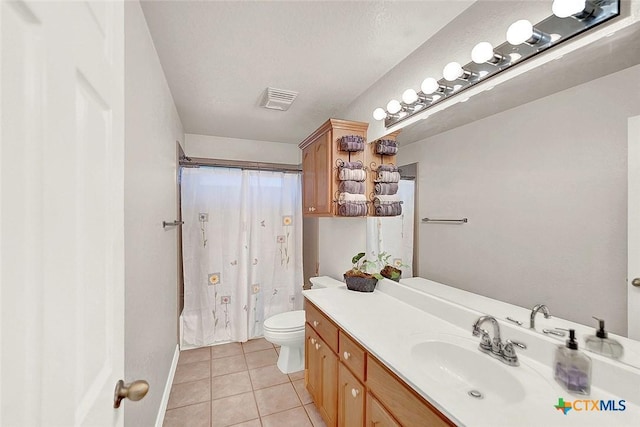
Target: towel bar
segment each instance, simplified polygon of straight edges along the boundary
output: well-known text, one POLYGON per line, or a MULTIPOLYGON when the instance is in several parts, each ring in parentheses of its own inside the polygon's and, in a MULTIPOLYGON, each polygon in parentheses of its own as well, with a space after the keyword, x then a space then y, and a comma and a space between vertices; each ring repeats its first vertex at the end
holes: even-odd
POLYGON ((173 221, 163 221, 162 224, 163 228, 165 228, 169 226, 174 226, 183 225, 184 223, 184 221, 179 221, 175 220, 173 221))
POLYGON ((456 219, 438 219, 426 218, 422 218, 422 222, 428 223, 431 222, 452 223, 457 223, 461 224, 466 223, 468 222, 468 218, 456 219))

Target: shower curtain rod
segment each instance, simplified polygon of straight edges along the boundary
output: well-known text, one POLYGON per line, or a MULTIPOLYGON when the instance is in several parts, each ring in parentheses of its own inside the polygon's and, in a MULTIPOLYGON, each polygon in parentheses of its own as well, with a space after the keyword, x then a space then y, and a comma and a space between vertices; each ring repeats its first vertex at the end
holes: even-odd
POLYGON ((190 157, 185 156, 185 157, 179 160, 179 165, 183 167, 208 167, 223 167, 253 170, 274 171, 300 173, 302 172, 301 165, 281 164, 276 163, 254 162, 227 160, 190 157))

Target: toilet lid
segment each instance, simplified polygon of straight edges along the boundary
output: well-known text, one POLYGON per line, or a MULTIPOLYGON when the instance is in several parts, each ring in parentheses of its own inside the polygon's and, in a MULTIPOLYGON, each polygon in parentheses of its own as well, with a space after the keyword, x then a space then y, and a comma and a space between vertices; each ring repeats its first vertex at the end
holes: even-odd
POLYGON ((298 310, 283 313, 273 316, 265 320, 263 326, 264 329, 284 331, 304 329, 305 319, 305 310, 298 310))

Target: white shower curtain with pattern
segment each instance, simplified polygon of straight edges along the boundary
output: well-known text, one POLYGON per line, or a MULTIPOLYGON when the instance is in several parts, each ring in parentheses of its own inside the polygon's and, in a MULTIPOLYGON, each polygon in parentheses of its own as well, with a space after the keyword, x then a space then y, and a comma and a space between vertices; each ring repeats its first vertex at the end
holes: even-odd
POLYGON ((181 178, 181 202, 183 225, 184 306, 181 318, 181 339, 183 347, 196 347, 231 341, 243 341, 263 335, 262 322, 272 315, 302 308, 302 231, 301 176, 296 173, 258 171, 213 167, 183 168, 181 178))

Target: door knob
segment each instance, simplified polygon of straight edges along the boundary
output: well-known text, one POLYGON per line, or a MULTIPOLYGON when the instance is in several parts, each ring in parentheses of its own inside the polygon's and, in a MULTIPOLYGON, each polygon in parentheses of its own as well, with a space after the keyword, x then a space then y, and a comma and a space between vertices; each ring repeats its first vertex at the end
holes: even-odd
POLYGON ((631 283, 634 287, 640 287, 640 277, 636 278, 634 278, 631 283))
POLYGON ((119 408, 122 400, 126 398, 133 401, 138 401, 145 397, 149 389, 149 385, 147 381, 143 380, 138 380, 131 383, 125 384, 123 380, 119 380, 116 385, 114 392, 114 408, 119 408))
POLYGON ((354 398, 355 398, 359 395, 360 391, 358 389, 352 388, 351 393, 354 398))

